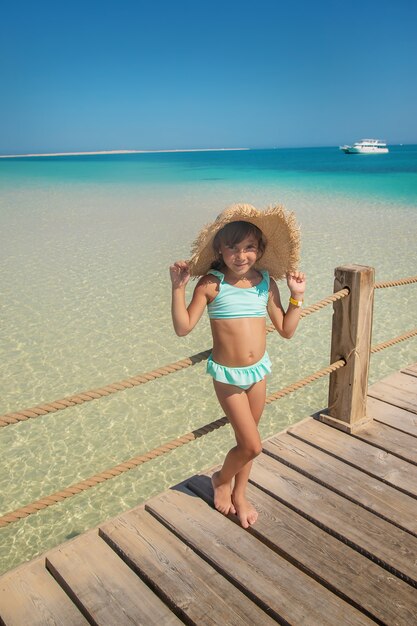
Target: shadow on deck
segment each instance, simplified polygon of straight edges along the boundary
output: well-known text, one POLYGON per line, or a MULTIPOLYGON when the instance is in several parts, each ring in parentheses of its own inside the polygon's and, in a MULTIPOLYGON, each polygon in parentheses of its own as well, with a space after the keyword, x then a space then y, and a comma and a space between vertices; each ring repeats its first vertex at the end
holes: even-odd
POLYGON ((301 625, 368 624, 407 625, 416 624, 417 606, 417 363, 370 387, 367 414, 374 420, 355 435, 346 434, 310 417, 264 442, 264 451, 254 462, 248 494, 259 512, 259 519, 251 530, 243 530, 232 515, 228 519, 213 509, 209 474, 196 476, 136 508, 0 577, 0 621, 8 626, 56 624, 65 625, 92 624, 121 626, 134 624, 261 625, 275 623, 301 625))

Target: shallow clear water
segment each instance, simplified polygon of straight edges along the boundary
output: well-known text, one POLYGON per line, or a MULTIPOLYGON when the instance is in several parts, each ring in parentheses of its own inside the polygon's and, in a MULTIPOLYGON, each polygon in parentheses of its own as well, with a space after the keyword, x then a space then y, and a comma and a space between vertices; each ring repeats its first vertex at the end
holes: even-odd
MULTIPOLYGON (((186 258, 197 230, 231 202, 246 201, 262 208, 276 201, 295 211, 302 228, 302 266, 308 274, 307 306, 333 291, 333 269, 348 262, 376 267, 376 280, 389 280, 417 274, 416 260, 417 210, 417 146, 392 148, 388 155, 368 156, 344 155, 335 149, 283 150, 0 160, 0 238, 1 310, 0 348, 1 414, 103 385, 147 371, 210 347, 209 325, 204 318, 189 337, 177 338, 171 328, 168 265, 178 258, 186 258)), ((0 430, 1 483, 0 488, 2 514, 126 460, 221 416, 203 363, 170 376, 93 402, 0 430)), ((228 426, 169 454, 0 531, 1 572, 142 501, 190 475, 220 462, 233 439, 228 426)), ((329 363, 331 307, 303 320, 291 343, 269 334, 268 347, 274 370, 268 381, 269 394, 329 363)), ((417 286, 409 286, 376 291, 373 342, 378 343, 416 327, 417 286)), ((267 407, 261 422, 262 437, 267 437, 326 405, 328 380, 322 380, 267 407)), ((417 340, 412 339, 371 357, 371 383, 417 359, 417 340)))

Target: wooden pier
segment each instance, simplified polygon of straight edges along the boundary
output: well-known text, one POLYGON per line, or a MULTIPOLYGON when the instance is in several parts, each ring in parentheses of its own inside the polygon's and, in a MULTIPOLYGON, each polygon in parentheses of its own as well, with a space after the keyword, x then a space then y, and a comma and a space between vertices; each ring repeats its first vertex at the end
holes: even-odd
POLYGON ((8 626, 29 626, 94 624, 102 626, 191 624, 204 625, 266 625, 275 623, 312 626, 365 624, 414 625, 417 621, 417 363, 372 386, 368 391, 366 415, 372 419, 350 434, 312 416, 264 442, 262 454, 254 462, 248 494, 259 512, 258 522, 249 530, 242 529, 233 515, 227 518, 213 509, 209 474, 195 476, 144 504, 50 551, 35 560, 0 577, 0 622, 8 626))

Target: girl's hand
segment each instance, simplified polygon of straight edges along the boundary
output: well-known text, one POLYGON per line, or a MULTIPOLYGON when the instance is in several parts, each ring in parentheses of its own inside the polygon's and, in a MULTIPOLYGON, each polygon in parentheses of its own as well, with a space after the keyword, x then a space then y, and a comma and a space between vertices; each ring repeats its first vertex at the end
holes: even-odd
POLYGON ((170 275, 173 288, 185 287, 188 282, 190 278, 190 273, 188 263, 185 261, 178 261, 170 266, 170 275))
POLYGON ((301 300, 304 294, 306 286, 306 275, 302 272, 288 272, 286 276, 287 278, 287 284, 293 298, 299 300, 301 300))

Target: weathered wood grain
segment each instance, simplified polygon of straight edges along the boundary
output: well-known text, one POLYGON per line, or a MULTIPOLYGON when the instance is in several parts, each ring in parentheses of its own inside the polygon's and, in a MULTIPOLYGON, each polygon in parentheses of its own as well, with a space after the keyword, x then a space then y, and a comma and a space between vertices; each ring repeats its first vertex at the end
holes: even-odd
POLYGON ((417 378, 417 363, 410 365, 402 369, 401 368, 401 372, 405 373, 409 375, 416 376, 417 378))
POLYGON ((377 399, 368 396, 367 405, 367 413, 370 418, 376 421, 384 423, 390 426, 415 437, 417 437, 417 416, 416 414, 392 405, 377 399))
POLYGON ((391 375, 369 388, 368 395, 417 414, 417 378, 400 372, 391 375))
MULTIPOLYGON (((249 484, 248 498, 255 503, 259 516, 257 522, 249 531, 273 550, 283 555, 323 584, 374 618, 391 625, 409 626, 417 612, 417 595, 415 589, 324 531, 272 497, 249 484)), ((210 479, 206 476, 195 476, 188 483, 189 487, 213 507, 213 497, 210 479)))
MULTIPOLYGON (((260 514, 254 528, 243 530, 235 517, 226 518, 212 508, 212 489, 208 476, 193 477, 189 483, 195 494, 182 485, 123 515, 0 577, 0 624, 8 626, 76 626, 88 623, 102 626, 194 624, 202 625, 265 626, 275 622, 297 626, 328 626, 378 623, 390 626, 412 626, 417 612, 417 363, 373 386, 367 400, 367 416, 374 424, 353 429, 354 437, 310 418, 263 443, 265 452, 254 463, 248 493, 260 514)), ((362 378, 357 387, 362 392, 362 378)))
POLYGON ((251 482, 331 533, 391 571, 417 585, 417 538, 405 532, 357 505, 290 468, 263 454, 254 462, 250 478, 251 482))
POLYGON ((8 626, 85 626, 89 623, 46 569, 44 559, 39 559, 27 565, 18 568, 0 577, 0 622, 8 626))
POLYGON ((52 574, 92 623, 102 626, 132 626, 132 624, 155 625, 174 625, 182 623, 176 616, 115 553, 95 532, 89 532, 47 554, 46 564, 52 574))
POLYGON ((287 432, 293 436, 303 440, 321 449, 387 483, 417 498, 417 467, 389 453, 357 439, 319 422, 312 418, 290 428, 287 432))
POLYGON ((374 289, 374 268, 356 265, 347 265, 335 269, 334 292, 347 287, 351 290, 349 296, 333 303, 332 333, 330 362, 332 363, 344 357, 346 365, 342 368, 335 371, 330 375, 328 409, 325 419, 337 427, 344 428, 351 432, 366 419, 366 404, 373 311, 374 289))
POLYGON ((286 433, 282 433, 263 442, 263 448, 265 452, 328 488, 371 511, 407 531, 417 535, 417 500, 409 496, 389 485, 305 442, 286 433))
POLYGON ((388 452, 406 461, 417 465, 417 439, 411 435, 404 433, 384 424, 377 422, 370 422, 354 433, 355 437, 370 444, 388 452))
POLYGON ((285 620, 294 626, 323 626, 338 623, 348 624, 371 623, 367 617, 333 594, 278 555, 271 551, 254 537, 211 508, 201 500, 176 491, 169 491, 147 502, 146 508, 166 525, 173 532, 179 536, 218 570, 243 590, 257 603, 266 609, 270 608, 270 615, 279 621, 285 620))
POLYGON ((143 509, 139 508, 100 526, 100 534, 134 570, 140 574, 158 595, 163 596, 168 604, 177 608, 181 614, 193 623, 203 626, 216 626, 223 624, 234 626, 267 626, 276 623, 263 611, 239 590, 196 554, 192 549, 170 532, 152 516, 143 509))

